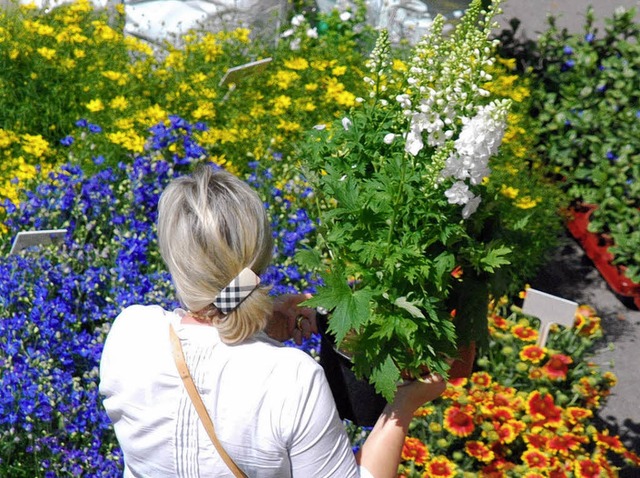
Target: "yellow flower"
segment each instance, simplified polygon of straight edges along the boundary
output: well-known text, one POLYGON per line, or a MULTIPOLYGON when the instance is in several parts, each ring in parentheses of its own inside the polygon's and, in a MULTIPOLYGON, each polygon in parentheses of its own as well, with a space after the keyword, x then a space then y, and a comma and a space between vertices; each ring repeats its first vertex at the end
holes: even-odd
POLYGON ((155 104, 139 112, 136 116, 136 120, 145 127, 154 125, 166 119, 168 114, 159 105, 155 104))
POLYGON ((73 54, 77 59, 84 58, 86 55, 85 51, 80 49, 74 49, 73 54))
POLYGON ((120 130, 119 132, 107 134, 107 138, 113 143, 121 146, 130 151, 137 153, 141 153, 144 151, 145 139, 133 131, 124 132, 120 130))
POLYGON ((117 96, 111 100, 109 104, 110 108, 113 109, 117 110, 121 110, 121 111, 127 108, 128 104, 128 103, 127 99, 123 96, 117 96))
POLYGON ((397 59, 394 59, 392 63, 392 69, 396 71, 402 72, 406 72, 408 69, 407 65, 401 60, 397 59))
POLYGON ((516 201, 515 201, 514 205, 519 208, 522 209, 529 209, 535 207, 541 200, 541 198, 532 199, 530 196, 524 196, 516 201))
POLYGON ((127 77, 125 73, 108 70, 102 72, 102 76, 103 76, 108 79, 115 82, 120 86, 124 86, 127 82, 127 77))
POLYGON ((273 75, 269 82, 270 85, 277 85, 281 89, 287 89, 293 83, 297 80, 300 79, 300 75, 292 71, 284 70, 280 70, 273 75))
POLYGON ((9 58, 12 60, 14 60, 19 56, 20 52, 18 49, 12 49, 9 54, 9 58))
POLYGON ((121 130, 128 130, 133 128, 135 123, 133 119, 131 118, 122 118, 115 120, 114 125, 117 128, 121 130))
POLYGON ((273 108, 273 114, 277 116, 283 114, 290 107, 292 103, 291 98, 285 95, 281 95, 272 100, 273 108))
POLYGON ((286 121, 280 118, 277 128, 286 132, 296 132, 301 130, 301 125, 295 122, 286 121))
POLYGON ((63 58, 60 63, 65 69, 70 70, 76 67, 76 61, 70 58, 63 58))
POLYGON ((12 144, 18 141, 18 136, 14 132, 0 128, 0 149, 8 148, 12 144))
POLYGON ((341 76, 345 74, 347 70, 347 67, 345 66, 337 66, 332 69, 332 75, 335 76, 341 76))
POLYGON ((318 88, 318 84, 316 83, 310 83, 305 85, 305 90, 309 92, 316 91, 318 88))
POLYGON ((37 48, 37 52, 43 57, 48 60, 51 60, 56 54, 56 50, 45 47, 37 48))
POLYGON ((304 70, 308 68, 309 64, 307 60, 303 58, 299 57, 288 60, 285 60, 284 65, 287 68, 294 70, 304 70))
POLYGON ((98 112, 103 110, 104 106, 103 102, 99 99, 95 99, 90 101, 90 102, 86 104, 87 109, 92 112, 98 112))
POLYGON ((124 39, 124 43, 126 47, 129 51, 137 52, 146 54, 148 56, 153 56, 153 49, 148 44, 137 38, 130 36, 126 36, 124 39))
POLYGON ((22 142, 22 148, 26 153, 31 154, 37 158, 40 158, 48 153, 49 149, 49 143, 40 135, 36 135, 24 134, 21 136, 22 142))
POLYGON ((118 38, 119 33, 117 32, 105 23, 101 21, 94 21, 91 22, 95 29, 94 32, 94 37, 104 41, 112 41, 118 38))
POLYGON ((500 193, 510 199, 514 199, 518 196, 519 190, 510 186, 506 186, 505 184, 502 184, 500 193))
POLYGON ((210 119, 210 120, 214 119, 216 115, 214 107, 212 103, 204 102, 199 104, 197 108, 193 111, 192 115, 195 120, 210 119))

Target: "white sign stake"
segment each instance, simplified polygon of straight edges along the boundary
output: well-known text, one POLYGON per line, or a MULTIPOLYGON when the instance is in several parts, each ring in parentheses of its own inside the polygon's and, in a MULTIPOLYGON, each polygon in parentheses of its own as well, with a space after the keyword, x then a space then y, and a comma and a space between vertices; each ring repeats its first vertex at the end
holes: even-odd
POLYGON ((52 230, 21 231, 17 234, 10 251, 9 255, 15 254, 25 248, 37 245, 47 245, 56 243, 62 241, 67 231, 66 229, 56 229, 52 230))
POLYGON ((523 313, 540 319, 540 327, 537 345, 541 348, 545 346, 551 324, 555 323, 570 328, 573 326, 578 305, 577 303, 530 288, 527 288, 522 310, 523 313))

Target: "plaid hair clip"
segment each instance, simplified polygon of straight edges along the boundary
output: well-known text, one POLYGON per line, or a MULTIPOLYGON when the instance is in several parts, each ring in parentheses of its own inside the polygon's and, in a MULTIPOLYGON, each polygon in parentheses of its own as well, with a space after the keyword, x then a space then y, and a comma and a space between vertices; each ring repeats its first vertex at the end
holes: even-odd
POLYGON ((223 315, 227 315, 234 310, 257 288, 260 283, 260 278, 250 268, 244 268, 226 287, 222 289, 216 298, 214 299, 213 304, 223 315))

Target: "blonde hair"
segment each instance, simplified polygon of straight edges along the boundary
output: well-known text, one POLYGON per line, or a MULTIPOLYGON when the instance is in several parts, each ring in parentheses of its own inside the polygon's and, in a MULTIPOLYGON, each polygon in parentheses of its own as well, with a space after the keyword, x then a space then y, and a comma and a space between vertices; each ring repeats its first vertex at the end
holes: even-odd
POLYGON ((230 173, 207 166, 199 166, 192 175, 178 178, 172 181, 161 195, 158 208, 158 237, 161 255, 169 270, 179 298, 184 307, 191 311, 200 311, 218 328, 221 339, 227 343, 238 343, 265 328, 267 316, 271 314, 272 304, 266 287, 258 287, 233 311, 222 319, 211 305, 216 296, 247 266, 259 276, 269 264, 273 251, 273 240, 265 209, 257 193, 245 183, 230 173))

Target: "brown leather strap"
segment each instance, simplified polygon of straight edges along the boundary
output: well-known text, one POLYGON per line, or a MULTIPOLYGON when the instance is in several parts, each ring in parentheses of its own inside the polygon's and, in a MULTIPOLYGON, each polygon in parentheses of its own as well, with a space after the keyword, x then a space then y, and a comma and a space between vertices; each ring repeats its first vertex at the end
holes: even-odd
POLYGON ((183 352, 180 340, 171 324, 169 326, 173 355, 181 378, 197 412, 212 442, 222 459, 237 478, 248 478, 226 452, 216 436, 213 423, 192 378, 185 361, 183 352))

